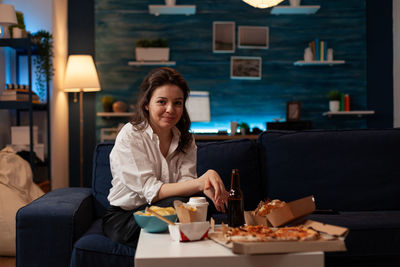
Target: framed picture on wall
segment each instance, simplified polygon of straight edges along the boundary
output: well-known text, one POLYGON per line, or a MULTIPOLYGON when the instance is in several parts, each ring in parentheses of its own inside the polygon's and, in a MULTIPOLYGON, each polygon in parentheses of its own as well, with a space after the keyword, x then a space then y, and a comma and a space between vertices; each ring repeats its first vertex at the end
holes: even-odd
POLYGON ((231 59, 231 79, 240 79, 257 80, 261 80, 262 66, 262 58, 260 57, 248 57, 232 56, 231 59))
POLYGON ((235 52, 235 22, 227 21, 214 21, 213 24, 213 52, 216 53, 231 53, 235 52))
POLYGON ((300 120, 301 108, 301 102, 297 101, 293 101, 291 102, 287 102, 286 113, 286 121, 298 121, 300 120))

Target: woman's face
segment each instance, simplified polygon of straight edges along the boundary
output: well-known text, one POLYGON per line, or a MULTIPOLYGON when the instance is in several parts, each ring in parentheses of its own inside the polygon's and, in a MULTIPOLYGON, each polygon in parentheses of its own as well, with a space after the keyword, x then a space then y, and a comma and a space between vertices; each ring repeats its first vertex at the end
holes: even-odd
POLYGON ((166 84, 157 88, 154 90, 149 103, 146 107, 149 113, 149 122, 154 132, 159 133, 163 131, 168 131, 176 125, 179 121, 182 115, 184 108, 184 93, 178 86, 170 84, 166 84))

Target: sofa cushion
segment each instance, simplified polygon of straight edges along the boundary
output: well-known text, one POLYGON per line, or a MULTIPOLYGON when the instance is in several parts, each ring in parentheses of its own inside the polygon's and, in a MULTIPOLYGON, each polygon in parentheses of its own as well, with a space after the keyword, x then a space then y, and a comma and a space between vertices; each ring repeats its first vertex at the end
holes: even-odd
POLYGON ((109 202, 107 198, 111 186, 112 175, 110 169, 109 155, 115 143, 102 143, 97 145, 94 153, 93 162, 92 186, 93 194, 98 203, 96 203, 96 212, 98 217, 102 217, 105 209, 109 206, 109 202), (97 204, 100 203, 100 205, 97 204))
POLYGON ((102 227, 102 220, 98 219, 93 224, 89 230, 75 243, 71 259, 71 267, 102 266, 134 266, 134 261, 135 249, 118 243, 114 242, 103 234, 102 227))
POLYGON ((258 140, 261 145, 261 158, 263 166, 263 179, 267 181, 268 197, 277 198, 288 201, 308 195, 314 195, 318 209, 332 209, 346 211, 379 210, 400 210, 398 198, 400 194, 400 164, 398 163, 400 142, 400 129, 383 129, 378 130, 305 131, 301 132, 268 131, 259 136, 258 140))
POLYGON ((362 212, 341 212, 338 214, 332 215, 312 214, 307 218, 317 221, 330 224, 347 227, 350 231, 346 239, 347 252, 343 253, 333 253, 332 256, 350 256, 354 257, 365 256, 384 257, 397 255, 396 256, 400 257, 400 252, 399 248, 400 242, 400 211, 366 211, 362 212))
MULTIPOLYGON (((230 187, 232 169, 239 169, 241 189, 242 189, 244 196, 244 205, 246 210, 250 210, 255 209, 260 200, 265 198, 265 193, 262 189, 260 169, 258 154, 258 146, 256 142, 248 139, 238 139, 236 140, 226 141, 203 144, 198 144, 197 163, 197 173, 199 177, 209 169, 213 169, 219 173, 228 191, 230 187)), ((210 212, 213 212, 213 204, 209 207, 211 208, 210 212)))

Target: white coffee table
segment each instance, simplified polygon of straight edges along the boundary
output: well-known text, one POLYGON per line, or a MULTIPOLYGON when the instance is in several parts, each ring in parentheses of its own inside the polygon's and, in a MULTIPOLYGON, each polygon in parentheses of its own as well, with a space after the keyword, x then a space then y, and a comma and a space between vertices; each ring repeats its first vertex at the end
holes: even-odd
POLYGON ((171 240, 168 232, 164 233, 147 233, 142 228, 135 257, 135 267, 176 267, 180 266, 199 267, 226 267, 261 266, 266 267, 270 266, 279 267, 287 267, 291 266, 302 267, 324 267, 324 256, 323 252, 294 253, 286 254, 245 255, 233 254, 231 250, 218 244, 211 240, 206 240, 194 242, 175 242, 171 240))

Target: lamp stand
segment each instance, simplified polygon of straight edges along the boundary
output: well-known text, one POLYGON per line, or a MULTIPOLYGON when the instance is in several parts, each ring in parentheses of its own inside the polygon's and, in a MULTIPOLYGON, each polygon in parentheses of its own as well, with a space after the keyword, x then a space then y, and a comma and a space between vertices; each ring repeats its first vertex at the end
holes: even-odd
POLYGON ((84 162, 83 153, 83 132, 84 134, 83 127, 83 88, 81 88, 79 92, 79 101, 80 121, 80 186, 82 187, 84 186, 83 181, 83 160, 84 162))

